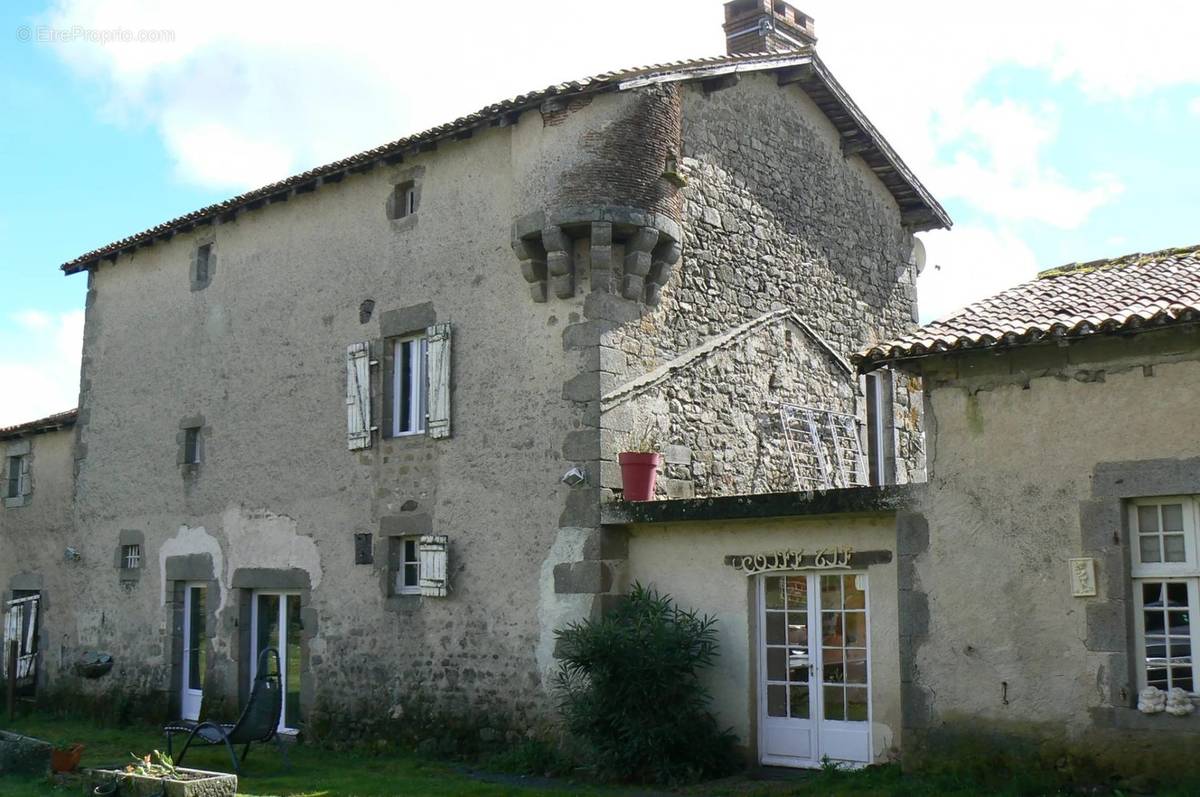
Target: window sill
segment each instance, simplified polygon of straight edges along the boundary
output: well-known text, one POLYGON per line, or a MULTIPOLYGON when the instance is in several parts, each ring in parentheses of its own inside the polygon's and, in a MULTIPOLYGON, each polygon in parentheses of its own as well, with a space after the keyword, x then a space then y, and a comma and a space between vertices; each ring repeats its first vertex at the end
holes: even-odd
POLYGON ((410 231, 416 227, 419 217, 417 213, 413 213, 402 217, 391 219, 391 223, 393 232, 398 233, 410 231))
POLYGON ((1179 717, 1163 712, 1152 714, 1145 714, 1136 708, 1122 706, 1096 710, 1111 714, 1111 726, 1125 730, 1144 730, 1168 732, 1183 732, 1194 733, 1200 731, 1200 710, 1184 716, 1179 717))
POLYGON ((27 495, 22 496, 8 497, 4 498, 4 504, 5 508, 17 508, 29 505, 31 496, 27 495))

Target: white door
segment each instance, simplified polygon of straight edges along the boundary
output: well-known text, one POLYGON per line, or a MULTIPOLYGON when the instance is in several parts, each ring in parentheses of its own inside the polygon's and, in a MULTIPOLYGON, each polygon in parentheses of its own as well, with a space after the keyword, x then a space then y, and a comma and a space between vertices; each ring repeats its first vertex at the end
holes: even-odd
POLYGON ((870 762, 870 712, 867 575, 841 572, 760 576, 759 581, 759 671, 760 759, 763 764, 803 767, 819 766, 823 759, 860 765, 870 762))
POLYGON ((256 674, 259 651, 268 648, 275 648, 280 655, 281 683, 284 700, 278 730, 285 733, 297 733, 302 718, 300 710, 301 660, 300 644, 302 627, 300 617, 300 594, 294 593, 267 591, 257 591, 253 594, 251 641, 251 685, 256 674))
POLYGON ((202 584, 187 584, 184 589, 183 626, 183 657, 181 687, 181 711, 183 719, 198 720, 203 694, 203 682, 206 665, 206 652, 207 586, 202 584))

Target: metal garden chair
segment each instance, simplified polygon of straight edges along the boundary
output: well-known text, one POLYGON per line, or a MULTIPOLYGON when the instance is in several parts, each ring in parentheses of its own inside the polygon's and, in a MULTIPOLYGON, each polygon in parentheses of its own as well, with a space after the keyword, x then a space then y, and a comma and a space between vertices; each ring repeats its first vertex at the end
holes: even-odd
POLYGON ((289 765, 286 748, 278 732, 283 702, 279 653, 275 648, 266 648, 260 653, 255 678, 246 704, 235 724, 225 724, 209 721, 180 720, 167 723, 163 728, 167 742, 168 754, 172 754, 172 740, 175 735, 189 734, 175 763, 180 765, 189 747, 195 742, 211 745, 224 744, 229 752, 235 773, 240 774, 240 762, 244 761, 253 742, 263 744, 274 740, 282 756, 285 768, 289 765), (239 762, 233 746, 245 745, 239 762), (273 662, 273 673, 268 665, 273 662))

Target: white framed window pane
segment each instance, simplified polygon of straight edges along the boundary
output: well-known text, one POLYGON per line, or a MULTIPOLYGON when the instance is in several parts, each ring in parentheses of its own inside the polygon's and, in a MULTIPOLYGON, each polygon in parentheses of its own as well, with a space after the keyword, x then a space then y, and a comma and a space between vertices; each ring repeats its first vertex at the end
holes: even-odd
POLYGON ((393 436, 419 433, 424 431, 426 391, 426 340, 422 338, 396 340, 393 351, 393 436))
POLYGON ((1165 504, 1161 506, 1162 514, 1161 521, 1161 527, 1164 532, 1183 532, 1183 508, 1181 504, 1165 504))
POLYGON ((1135 597, 1138 603, 1137 622, 1144 685, 1165 690, 1180 688, 1193 693, 1196 681, 1192 652, 1195 630, 1191 621, 1197 601, 1199 579, 1166 581, 1158 580, 1140 580, 1135 583, 1135 597))
POLYGON ((1139 550, 1140 560, 1144 563, 1157 563, 1161 561, 1160 548, 1160 543, 1157 535, 1140 535, 1139 540, 1139 550))
POLYGON ((1169 562, 1186 562, 1186 552, 1184 538, 1184 534, 1168 534, 1163 536, 1164 550, 1164 561, 1169 562))
POLYGON ((1158 522, 1158 514, 1157 507, 1152 505, 1144 505, 1137 508, 1138 531, 1143 534, 1152 533, 1157 533, 1159 529, 1158 522))

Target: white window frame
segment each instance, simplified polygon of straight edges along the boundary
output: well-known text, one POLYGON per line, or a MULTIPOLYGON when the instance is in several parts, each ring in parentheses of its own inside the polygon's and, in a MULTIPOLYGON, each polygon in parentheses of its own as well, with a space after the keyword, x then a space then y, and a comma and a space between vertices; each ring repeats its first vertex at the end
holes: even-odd
POLYGON ((396 571, 392 574, 394 595, 422 595, 420 580, 421 574, 420 535, 406 535, 392 538, 399 547, 399 552, 396 571), (405 575, 411 569, 413 574, 412 583, 407 585, 405 575), (412 558, 408 558, 408 550, 410 543, 412 550, 412 558))
MULTIPOLYGON (((1200 565, 1197 558, 1197 499, 1190 496, 1163 496, 1151 498, 1141 498, 1131 501, 1128 506, 1132 571, 1134 577, 1200 576, 1200 565), (1142 530, 1139 524, 1139 507, 1169 505, 1179 503, 1182 507, 1182 532, 1185 549, 1185 559, 1181 562, 1141 562, 1141 552, 1142 530)), ((1160 509, 1158 528, 1154 535, 1161 541, 1166 533, 1162 529, 1162 513, 1160 509)), ((1165 542, 1160 542, 1161 558, 1165 559, 1165 542)))
POLYGON ((140 569, 142 556, 141 545, 137 543, 130 543, 122 546, 122 569, 129 570, 133 570, 140 569))
POLYGON ((415 183, 408 186, 403 195, 404 209, 404 216, 414 215, 417 209, 416 190, 415 183))
MULTIPOLYGON (((1137 680, 1139 690, 1146 688, 1149 683, 1145 620, 1144 585, 1150 583, 1182 583, 1187 585, 1188 600, 1186 609, 1188 613, 1191 659, 1192 695, 1200 694, 1200 672, 1197 652, 1200 648, 1200 559, 1197 555, 1197 531, 1200 526, 1200 498, 1193 496, 1159 496, 1128 501, 1127 507, 1135 624, 1135 638, 1138 663, 1137 680), (1180 503, 1182 511, 1182 534, 1184 538, 1185 562, 1143 562, 1141 556, 1141 543, 1143 535, 1139 520, 1139 507, 1160 506, 1180 503)), ((1163 513, 1159 508, 1156 529, 1153 534, 1160 542, 1160 557, 1165 559, 1165 543, 1163 525, 1163 513)), ((1169 662, 1163 662, 1168 678, 1168 689, 1175 685, 1169 662)), ((1169 615, 1164 630, 1164 641, 1170 634, 1169 615)))
POLYGON ((401 437, 425 434, 428 396, 428 338, 424 333, 392 339, 392 408, 392 437, 401 437), (410 348, 407 369, 409 384, 407 392, 402 389, 404 374, 402 348, 410 348))

